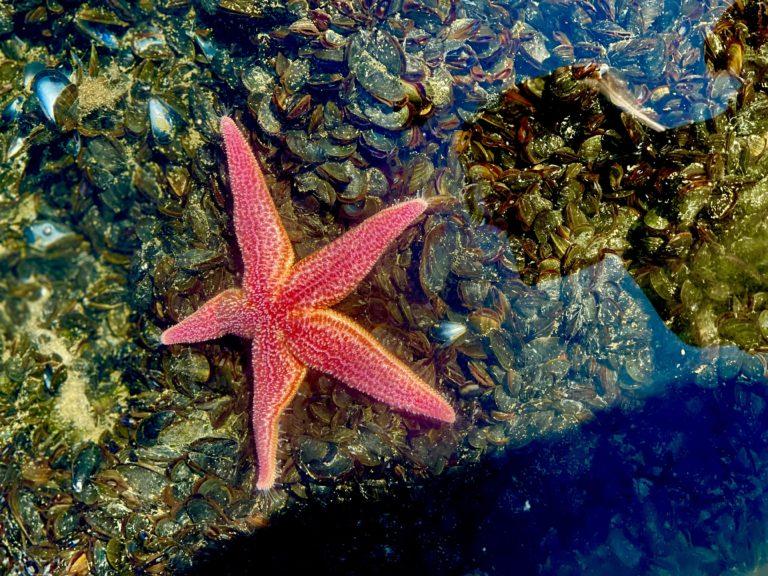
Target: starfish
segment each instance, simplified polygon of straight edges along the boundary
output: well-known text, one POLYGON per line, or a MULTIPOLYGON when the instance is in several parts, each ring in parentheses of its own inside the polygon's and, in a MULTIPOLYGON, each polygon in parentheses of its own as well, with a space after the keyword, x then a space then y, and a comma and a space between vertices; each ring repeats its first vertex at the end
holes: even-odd
POLYGON ((206 341, 230 334, 252 340, 252 429, 258 464, 257 489, 269 489, 276 480, 277 441, 280 415, 295 395, 309 368, 329 374, 346 384, 402 411, 449 423, 455 422, 455 412, 447 401, 383 346, 359 324, 330 308, 351 293, 393 241, 425 211, 427 203, 420 199, 405 201, 378 212, 325 247, 294 264, 295 254, 271 196, 261 169, 248 143, 231 117, 222 117, 221 122, 234 208, 234 226, 244 268, 241 288, 227 289, 205 303, 191 315, 163 332, 160 340, 166 345, 206 341))

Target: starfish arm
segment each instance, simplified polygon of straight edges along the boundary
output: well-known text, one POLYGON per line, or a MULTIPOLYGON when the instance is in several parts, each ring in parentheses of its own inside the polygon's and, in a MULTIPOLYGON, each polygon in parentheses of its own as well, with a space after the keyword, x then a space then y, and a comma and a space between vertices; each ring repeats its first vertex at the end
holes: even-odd
POLYGON ((232 119, 226 116, 221 118, 221 127, 228 164, 228 171, 234 206, 234 222, 237 239, 244 265, 243 289, 249 294, 261 296, 274 293, 275 288, 285 276, 293 263, 294 255, 293 249, 271 196, 261 169, 248 143, 232 119))
POLYGON ((294 267, 281 294, 281 299, 290 309, 305 308, 325 308, 333 305, 348 295, 370 271, 392 241, 396 238, 423 213, 428 203, 418 199, 400 203, 377 213, 349 231, 324 248, 298 262, 294 267))
POLYGON ((310 367, 332 375, 346 384, 398 409, 449 423, 455 422, 455 412, 446 400, 387 350, 367 331, 349 318, 332 310, 308 310, 293 312, 286 317, 285 329, 289 348, 298 360, 310 367))
POLYGON ((228 334, 243 335, 244 329, 242 319, 243 306, 247 303, 242 289, 234 288, 222 292, 204 304, 192 314, 180 322, 164 331, 161 336, 161 342, 166 345, 185 343, 192 343, 215 339, 228 334))
POLYGON ((253 434, 258 462, 258 473, 256 487, 263 490, 273 487, 276 477, 277 447, 280 415, 293 398, 306 373, 306 367, 297 360, 287 347, 284 336, 272 319, 268 318, 261 322, 258 337, 254 340, 252 350, 253 382, 252 419, 253 434))

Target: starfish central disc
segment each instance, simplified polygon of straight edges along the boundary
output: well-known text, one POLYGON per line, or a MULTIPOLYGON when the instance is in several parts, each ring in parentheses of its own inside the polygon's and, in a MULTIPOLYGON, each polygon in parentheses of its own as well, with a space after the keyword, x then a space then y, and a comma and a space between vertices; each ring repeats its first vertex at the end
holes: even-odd
POLYGON ((280 415, 295 395, 309 367, 327 373, 344 383, 400 410, 449 423, 455 420, 455 412, 444 398, 378 342, 369 332, 349 318, 330 309, 354 290, 394 240, 425 211, 427 203, 419 199, 403 202, 381 211, 363 222, 322 249, 294 264, 294 251, 270 194, 261 169, 247 142, 232 119, 224 117, 221 122, 234 207, 233 216, 236 235, 244 266, 242 287, 225 290, 204 304, 196 312, 162 333, 161 340, 165 345, 200 342, 231 334, 252 340, 253 396, 251 418, 258 465, 257 489, 273 487, 277 475, 276 456, 280 415))

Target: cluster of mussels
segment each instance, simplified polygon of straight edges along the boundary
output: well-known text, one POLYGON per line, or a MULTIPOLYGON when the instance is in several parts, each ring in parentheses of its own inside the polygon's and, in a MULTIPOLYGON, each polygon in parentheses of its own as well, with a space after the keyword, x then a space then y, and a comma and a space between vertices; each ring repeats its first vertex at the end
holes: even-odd
POLYGON ((729 111, 708 121, 658 133, 639 122, 636 115, 619 110, 580 80, 593 74, 589 67, 560 69, 548 77, 526 82, 506 93, 504 101, 481 114, 477 121, 463 130, 458 151, 466 163, 469 183, 463 193, 474 214, 507 231, 515 243, 523 277, 529 282, 570 274, 602 259, 606 252, 621 255, 664 319, 683 339, 701 346, 731 342, 748 351, 768 351, 767 255, 764 217, 767 199, 765 173, 768 162, 766 60, 764 4, 735 5, 706 39, 712 69, 728 69, 739 76, 743 84, 729 111))
MULTIPOLYGON (((342 498, 357 490, 373 495, 391 485, 480 460, 489 451, 518 446, 584 421, 600 408, 642 393, 655 366, 647 313, 624 291, 614 268, 596 268, 574 281, 531 287, 521 281, 515 258, 524 257, 524 278, 555 268, 553 256, 582 231, 586 250, 573 260, 593 262, 602 250, 591 238, 608 234, 613 250, 649 244, 657 251, 632 257, 648 277, 683 283, 683 274, 653 258, 684 241, 674 202, 656 200, 685 179, 700 204, 691 203, 688 250, 713 237, 709 258, 720 263, 687 267, 699 301, 741 307, 733 319, 761 317, 762 299, 726 293, 736 289, 722 279, 717 299, 693 273, 715 282, 715 270, 752 238, 731 223, 738 211, 756 210, 761 195, 736 189, 760 172, 760 33, 744 38, 745 108, 734 117, 675 132, 669 150, 628 116, 621 117, 566 70, 510 93, 499 112, 474 120, 477 111, 496 99, 505 83, 571 62, 568 44, 584 50, 594 38, 569 39, 544 28, 545 12, 487 2, 424 1, 254 2, 250 0, 0 2, 0 296, 0 569, 12 573, 120 574, 133 570, 151 574, 187 568, 200 546, 263 526, 274 512, 313 498, 342 498), (383 205, 418 194, 447 198, 402 238, 356 293, 341 305, 431 383, 445 391, 461 415, 453 428, 437 428, 395 412, 320 375, 311 376, 282 422, 281 488, 270 495, 253 493, 246 369, 235 338, 172 350, 158 345, 159 332, 224 288, 236 285, 238 271, 217 131, 218 117, 230 106, 249 131, 270 175, 271 190, 299 256, 309 253, 383 205), (628 188, 632 172, 638 193, 608 195, 611 180, 628 188), (464 209, 462 154, 469 165, 468 211, 464 209), (658 162, 686 163, 673 178, 658 162), (578 97, 588 102, 589 121, 579 116, 578 97), (641 215, 657 228, 632 226, 641 215), (480 225, 479 215, 508 232, 480 225)), ((735 59, 740 12, 718 32, 729 62, 735 59)), ((617 54, 644 49, 615 27, 602 30, 617 54)), ((578 21, 618 18, 602 5, 578 21)), ((753 374, 761 368, 748 364, 717 368, 753 374)), ((556 15, 560 2, 545 3, 556 15)))

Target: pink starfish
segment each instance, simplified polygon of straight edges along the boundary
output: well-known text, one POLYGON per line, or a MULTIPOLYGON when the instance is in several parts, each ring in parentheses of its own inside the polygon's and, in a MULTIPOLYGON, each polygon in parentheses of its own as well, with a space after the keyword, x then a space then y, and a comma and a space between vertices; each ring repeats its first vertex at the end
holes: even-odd
POLYGON ((243 288, 228 289, 208 301, 190 316, 164 332, 160 338, 165 345, 199 342, 231 334, 252 340, 253 391, 252 426, 259 467, 256 487, 264 490, 273 486, 276 476, 276 454, 279 416, 296 394, 308 367, 330 374, 346 384, 398 409, 453 424, 456 415, 446 400, 389 352, 366 330, 344 315, 328 309, 346 297, 369 272, 394 239, 422 214, 428 204, 422 200, 407 201, 381 211, 317 252, 294 264, 294 252, 271 197, 259 165, 248 144, 231 118, 223 117, 221 121, 234 203, 235 230, 244 265, 243 288))

